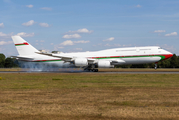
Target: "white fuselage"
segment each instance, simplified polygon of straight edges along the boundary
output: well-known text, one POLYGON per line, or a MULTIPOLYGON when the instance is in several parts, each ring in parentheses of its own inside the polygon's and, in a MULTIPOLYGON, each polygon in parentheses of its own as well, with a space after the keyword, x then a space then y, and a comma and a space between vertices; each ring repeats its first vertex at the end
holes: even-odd
MULTIPOLYGON (((59 56, 68 57, 72 57, 73 59, 80 58, 86 58, 96 60, 96 62, 101 61, 117 61, 111 64, 115 65, 132 64, 138 64, 151 63, 158 62, 158 61, 166 59, 172 56, 172 53, 169 52, 157 46, 150 46, 148 47, 137 47, 123 48, 119 48, 103 50, 99 51, 91 52, 83 52, 73 53, 69 53, 53 54, 53 55, 58 57, 59 56)), ((37 54, 36 56, 31 56, 35 59, 31 62, 55 63, 56 64, 63 65, 64 61, 61 61, 60 58, 57 58, 49 56, 41 55, 37 54)))

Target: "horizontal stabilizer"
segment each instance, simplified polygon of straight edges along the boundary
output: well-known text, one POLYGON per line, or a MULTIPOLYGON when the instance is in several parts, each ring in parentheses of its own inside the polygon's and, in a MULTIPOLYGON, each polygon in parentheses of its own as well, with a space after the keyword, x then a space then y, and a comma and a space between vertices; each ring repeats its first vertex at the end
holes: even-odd
POLYGON ((34 58, 23 56, 11 56, 11 58, 15 58, 19 60, 26 61, 33 61, 34 59, 34 58))

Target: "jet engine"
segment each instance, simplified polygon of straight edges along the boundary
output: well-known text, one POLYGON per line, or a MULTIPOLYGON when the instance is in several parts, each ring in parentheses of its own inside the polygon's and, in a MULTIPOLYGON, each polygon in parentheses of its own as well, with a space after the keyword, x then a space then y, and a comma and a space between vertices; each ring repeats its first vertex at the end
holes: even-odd
POLYGON ((114 67, 114 65, 112 65, 111 66, 110 61, 98 61, 98 67, 101 68, 107 68, 114 67))
POLYGON ((75 66, 79 67, 83 67, 88 65, 88 60, 85 58, 76 58, 74 61, 75 66))

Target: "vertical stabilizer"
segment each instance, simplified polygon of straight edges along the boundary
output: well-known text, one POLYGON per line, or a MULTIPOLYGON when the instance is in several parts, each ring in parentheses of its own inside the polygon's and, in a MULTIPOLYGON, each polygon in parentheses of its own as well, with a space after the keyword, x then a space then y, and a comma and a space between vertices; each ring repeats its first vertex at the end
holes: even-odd
POLYGON ((19 36, 12 36, 13 41, 19 54, 19 55, 24 56, 33 55, 37 53, 35 52, 40 52, 35 48, 22 38, 19 36))

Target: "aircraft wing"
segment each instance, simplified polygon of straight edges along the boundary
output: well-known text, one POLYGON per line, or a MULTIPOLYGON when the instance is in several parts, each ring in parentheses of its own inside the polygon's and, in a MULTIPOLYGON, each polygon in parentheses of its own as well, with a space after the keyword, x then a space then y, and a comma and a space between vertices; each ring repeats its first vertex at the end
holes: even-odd
POLYGON ((66 62, 71 62, 73 58, 74 57, 62 56, 56 55, 51 53, 47 53, 37 52, 36 53, 43 55, 54 57, 58 58, 62 58, 60 59, 66 62))
MULTIPOLYGON (((36 53, 48 56, 59 58, 62 58, 60 59, 66 62, 70 62, 74 60, 74 58, 70 56, 63 56, 57 55, 50 53, 46 53, 36 52, 36 53)), ((89 63, 94 63, 96 60, 97 59, 87 59, 89 63)))

